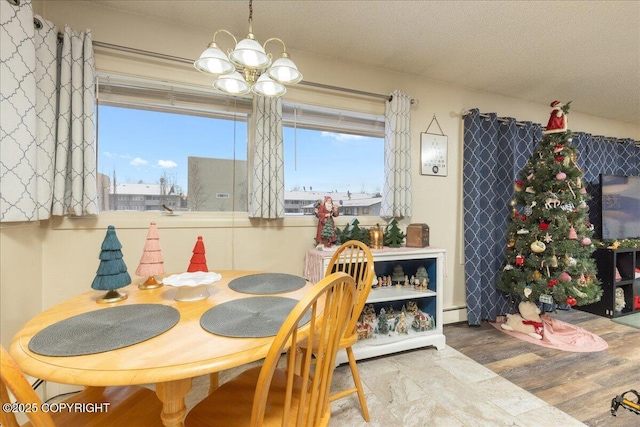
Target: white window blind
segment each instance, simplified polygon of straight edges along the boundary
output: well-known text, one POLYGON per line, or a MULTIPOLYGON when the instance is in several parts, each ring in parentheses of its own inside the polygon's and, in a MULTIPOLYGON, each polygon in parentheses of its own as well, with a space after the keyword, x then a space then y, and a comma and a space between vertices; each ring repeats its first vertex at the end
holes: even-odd
POLYGON ((246 121, 252 110, 252 100, 248 98, 226 96, 218 93, 211 89, 169 82, 150 81, 126 76, 99 75, 97 79, 97 101, 99 105, 107 105, 128 108, 138 108, 152 111, 171 112, 178 112, 199 116, 246 121))
POLYGON ((325 108, 317 106, 313 106, 297 104, 284 104, 283 105, 283 125, 305 129, 321 130, 331 132, 352 134, 365 136, 380 137, 384 137, 385 121, 384 116, 378 116, 370 114, 332 108, 325 108))

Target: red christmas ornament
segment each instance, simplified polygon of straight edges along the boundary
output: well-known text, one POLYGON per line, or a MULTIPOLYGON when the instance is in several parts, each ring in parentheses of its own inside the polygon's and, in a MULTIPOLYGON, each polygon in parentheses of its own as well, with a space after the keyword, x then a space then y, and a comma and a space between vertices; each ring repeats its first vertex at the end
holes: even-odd
POLYGON ((544 231, 548 230, 549 226, 549 224, 545 222, 541 222, 539 226, 539 229, 544 231))
POLYGON ((548 282, 548 287, 551 288, 552 288, 558 284, 560 282, 556 279, 553 279, 548 282))
POLYGON ((524 265, 524 263, 525 257, 522 255, 520 254, 515 257, 515 264, 520 267, 524 265))
POLYGON ((567 296, 566 303, 570 306, 575 306, 577 304, 577 300, 574 297, 570 296, 568 298, 567 296))
POLYGON ((555 159, 556 162, 562 162, 564 161, 564 157, 562 156, 556 156, 555 159))

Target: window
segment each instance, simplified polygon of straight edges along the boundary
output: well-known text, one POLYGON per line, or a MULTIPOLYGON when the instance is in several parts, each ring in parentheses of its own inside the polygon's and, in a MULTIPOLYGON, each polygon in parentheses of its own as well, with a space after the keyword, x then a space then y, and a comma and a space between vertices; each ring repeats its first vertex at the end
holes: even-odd
POLYGON ((247 126, 252 106, 251 100, 223 96, 201 88, 115 76, 99 76, 97 90, 98 188, 102 189, 101 210, 164 210, 163 205, 175 210, 206 211, 247 211, 248 202, 247 143, 247 126), (132 200, 142 201, 143 206, 130 206, 132 200), (229 197, 216 197, 220 194, 233 195, 229 197))
POLYGON ((333 109, 310 106, 283 104, 284 130, 285 210, 287 214, 303 214, 312 215, 314 203, 329 195, 335 204, 340 205, 340 215, 379 215, 384 172, 384 117, 333 109))
MULTIPOLYGON (((99 76, 97 90, 98 182, 100 194, 101 211, 162 210, 167 208, 186 211, 248 211, 250 174, 248 168, 248 125, 252 111, 252 99, 223 96, 201 87, 117 76, 99 76)), ((285 212, 289 215, 313 215, 314 203, 330 195, 340 207, 341 215, 379 215, 383 181, 384 117, 331 108, 285 103, 283 107, 283 121, 285 180, 285 212)))

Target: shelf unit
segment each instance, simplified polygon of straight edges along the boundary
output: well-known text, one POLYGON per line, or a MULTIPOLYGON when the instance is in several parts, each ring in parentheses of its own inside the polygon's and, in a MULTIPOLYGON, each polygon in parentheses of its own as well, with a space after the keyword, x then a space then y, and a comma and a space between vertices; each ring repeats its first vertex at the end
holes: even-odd
POLYGON ((624 248, 622 249, 597 249, 592 256, 595 260, 598 271, 598 277, 602 284, 603 293, 601 301, 575 308, 606 317, 612 318, 640 312, 640 274, 637 270, 640 266, 640 248, 624 248), (621 289, 624 296, 625 306, 620 310, 616 309, 616 289, 621 289))
MULTIPOLYGON (((393 307, 398 314, 409 301, 415 301, 420 310, 432 317, 435 323, 432 329, 420 332, 412 331, 411 324, 413 318, 408 317, 409 330, 407 334, 400 334, 393 332, 383 335, 377 334, 372 338, 359 340, 352 348, 357 360, 429 346, 433 346, 440 350, 445 348, 446 340, 443 330, 442 297, 442 289, 444 277, 444 262, 446 251, 443 249, 430 247, 420 248, 385 248, 378 250, 371 250, 374 260, 374 266, 376 277, 392 275, 393 269, 396 265, 401 265, 405 273, 410 277, 416 273, 418 267, 425 266, 429 279, 428 289, 423 291, 414 290, 413 288, 394 285, 385 287, 378 287, 371 290, 366 305, 373 304, 378 315, 380 308, 393 307)), ((319 271, 324 275, 333 252, 328 251, 308 250, 305 259, 305 278, 312 281, 320 280, 319 271)), ((337 364, 347 363, 346 352, 340 351, 336 360, 337 364)))

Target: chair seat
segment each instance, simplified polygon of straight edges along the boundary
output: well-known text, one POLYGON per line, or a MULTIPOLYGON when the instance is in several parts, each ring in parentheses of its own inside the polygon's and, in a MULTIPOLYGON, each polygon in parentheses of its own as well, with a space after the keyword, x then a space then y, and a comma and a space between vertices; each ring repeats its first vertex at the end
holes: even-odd
MULTIPOLYGON (((253 391, 256 387, 261 367, 256 367, 247 370, 233 379, 225 383, 196 405, 187 415, 185 422, 185 427, 213 427, 217 426, 232 427, 245 427, 250 425, 253 401, 253 391)), ((281 426, 282 422, 285 392, 286 388, 286 371, 277 368, 274 373, 267 401, 263 426, 281 426)), ((296 425, 296 419, 298 404, 297 393, 293 392, 291 412, 289 419, 289 425, 296 425)), ((327 406, 327 411, 322 416, 321 426, 327 426, 330 416, 330 406, 327 406)), ((294 389, 299 390, 301 386, 301 377, 296 377, 294 383, 294 389)))
MULTIPOLYGON (((67 404, 79 404, 71 409, 50 413, 56 426, 63 427, 67 426, 98 427, 112 426, 139 427, 162 427, 163 425, 160 415, 162 410, 162 403, 157 397, 154 391, 141 386, 123 386, 119 387, 90 387, 74 395, 62 403, 67 404), (96 408, 102 407, 102 412, 91 412, 91 408, 96 408), (109 402, 108 406, 100 404, 109 402)), ((27 423, 21 427, 31 427, 32 423, 27 423)))

